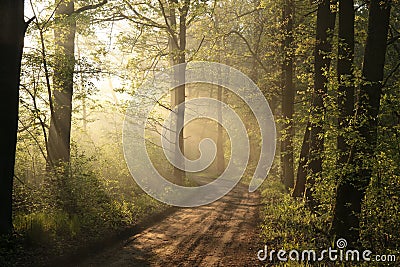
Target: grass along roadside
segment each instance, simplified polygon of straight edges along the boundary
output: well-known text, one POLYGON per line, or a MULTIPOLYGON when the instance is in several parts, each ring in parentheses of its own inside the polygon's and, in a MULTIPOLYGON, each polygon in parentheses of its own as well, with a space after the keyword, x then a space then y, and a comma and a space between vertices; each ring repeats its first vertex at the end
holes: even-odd
MULTIPOLYGON (((338 260, 330 261, 326 253, 323 261, 310 262, 292 261, 289 258, 287 262, 277 260, 277 254, 279 250, 285 250, 287 254, 283 257, 288 257, 288 253, 292 250, 300 251, 300 260, 302 251, 307 250, 315 250, 317 259, 321 255, 321 251, 330 248, 337 249, 336 240, 333 240, 328 234, 332 215, 329 207, 320 207, 327 212, 314 213, 309 210, 302 199, 295 199, 286 191, 283 184, 276 179, 273 178, 266 181, 263 187, 262 195, 263 207, 260 213, 262 222, 261 229, 261 237, 267 248, 268 256, 262 263, 265 266, 399 266, 394 262, 377 262, 374 256, 389 255, 395 255, 398 263, 399 257, 391 249, 382 247, 369 247, 367 242, 363 246, 372 251, 371 262, 338 260), (272 262, 269 253, 275 249, 272 262)), ((368 211, 369 207, 366 203, 364 207, 364 212, 368 211)), ((347 255, 344 249, 343 255, 347 255)), ((374 224, 368 227, 373 228, 374 224)), ((365 236, 361 237, 365 240, 365 236)), ((260 256, 264 256, 263 252, 260 256)), ((360 255, 363 255, 361 250, 360 255)))

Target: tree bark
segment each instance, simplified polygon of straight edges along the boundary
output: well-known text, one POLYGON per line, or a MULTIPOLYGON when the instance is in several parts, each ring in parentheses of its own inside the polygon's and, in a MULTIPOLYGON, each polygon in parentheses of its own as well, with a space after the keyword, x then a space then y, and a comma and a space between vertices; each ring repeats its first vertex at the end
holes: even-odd
POLYGON ((53 113, 51 119, 48 142, 48 160, 55 166, 62 166, 66 167, 70 161, 70 145, 71 123, 72 106, 73 84, 73 78, 75 62, 74 51, 76 27, 76 21, 73 17, 74 9, 74 0, 63 0, 58 6, 54 15, 60 22, 54 30, 55 48, 55 60, 53 82, 53 113))
MULTIPOLYGON (((222 105, 224 90, 223 86, 218 85, 217 90, 217 100, 221 102, 218 105, 218 120, 222 124, 218 123, 217 128, 217 144, 216 165, 216 169, 219 176, 224 172, 225 168, 225 161, 224 140, 223 136, 222 115, 222 105)), ((220 38, 218 48, 217 54, 218 52, 218 62, 222 64, 222 58, 224 43, 220 38)), ((216 14, 214 21, 214 26, 217 31, 220 31, 219 24, 219 18, 216 14)), ((220 67, 218 69, 218 75, 217 82, 221 85, 223 81, 222 78, 222 71, 220 67)), ((254 61, 252 74, 257 66, 255 66, 256 62, 254 61)), ((257 76, 252 76, 254 83, 257 76)))
POLYGON ((282 179, 283 183, 287 189, 294 187, 294 170, 293 161, 294 157, 293 152, 293 147, 294 129, 293 125, 294 105, 295 91, 293 83, 293 74, 294 70, 293 57, 293 28, 294 4, 292 0, 285 0, 283 11, 284 34, 283 47, 283 56, 284 58, 282 66, 282 79, 283 83, 282 104, 283 127, 282 132, 281 151, 282 179))
MULTIPOLYGON (((182 129, 178 134, 172 134, 175 138, 171 141, 175 144, 173 149, 176 155, 180 152, 184 155, 184 133, 183 129, 185 108, 184 104, 185 100, 185 87, 186 53, 186 33, 187 29, 186 22, 190 1, 185 1, 182 7, 177 8, 178 0, 171 0, 169 3, 170 6, 169 11, 169 26, 173 32, 177 32, 176 8, 179 12, 179 29, 178 34, 173 33, 169 33, 169 46, 171 58, 171 65, 181 64, 179 68, 175 73, 175 78, 181 85, 171 90, 171 107, 173 108, 179 105, 177 112, 176 122, 176 126, 175 130, 182 129)), ((185 171, 174 166, 174 173, 175 183, 179 185, 183 185, 185 177, 185 171)), ((184 166, 184 162, 180 162, 180 166, 184 166)))
POLYGON ((311 125, 310 120, 307 124, 306 130, 304 135, 300 154, 298 170, 297 171, 296 182, 295 187, 292 194, 292 197, 303 197, 304 195, 305 190, 306 186, 307 170, 307 166, 309 158, 309 151, 310 147, 309 143, 310 139, 310 131, 311 125))
POLYGON ((9 0, 0 2, 0 59, 1 63, 0 68, 0 87, 3 93, 0 108, 0 204, 0 235, 12 233, 12 201, 13 183, 15 159, 17 137, 18 119, 19 93, 21 63, 23 48, 23 42, 25 30, 24 15, 24 0, 9 0))
POLYGON ((360 232, 359 226, 362 201, 371 178, 373 167, 373 157, 377 142, 378 117, 380 106, 380 102, 382 91, 382 84, 384 73, 384 67, 387 43, 387 38, 389 26, 391 0, 371 0, 369 10, 368 33, 365 49, 363 67, 363 82, 360 88, 359 98, 356 115, 356 125, 359 135, 360 142, 353 147, 349 158, 349 162, 354 168, 354 173, 347 175, 338 184, 332 229, 336 236, 346 238, 351 246, 357 246, 360 232))
POLYGON ((315 200, 313 197, 315 178, 320 176, 322 172, 322 167, 324 148, 324 131, 323 126, 326 109, 324 99, 327 93, 328 76, 327 73, 329 71, 331 60, 329 55, 332 49, 331 38, 334 28, 336 15, 331 9, 331 0, 324 0, 319 3, 317 13, 316 36, 316 44, 314 54, 315 59, 314 66, 315 75, 314 80, 314 87, 312 100, 310 140, 309 171, 310 175, 307 181, 306 192, 305 192, 307 201, 312 208, 316 205, 315 200))
POLYGON ((346 141, 345 136, 345 131, 349 126, 349 122, 354 113, 354 90, 355 92, 354 83, 353 67, 354 57, 354 23, 355 17, 354 4, 354 0, 339 0, 339 31, 338 35, 339 41, 337 71, 339 85, 338 90, 337 102, 339 115, 338 120, 338 129, 337 146, 339 154, 337 170, 342 170, 348 159, 349 153, 349 146, 346 141))
MULTIPOLYGON (((224 149, 223 142, 224 144, 223 135, 223 127, 222 125, 218 123, 217 130, 217 155, 216 159, 217 161, 217 171, 219 175, 222 174, 225 169, 225 162, 224 149)), ((222 102, 223 88, 222 86, 218 86, 217 96, 217 100, 222 102)), ((222 124, 222 105, 221 102, 218 106, 218 119, 222 124)))

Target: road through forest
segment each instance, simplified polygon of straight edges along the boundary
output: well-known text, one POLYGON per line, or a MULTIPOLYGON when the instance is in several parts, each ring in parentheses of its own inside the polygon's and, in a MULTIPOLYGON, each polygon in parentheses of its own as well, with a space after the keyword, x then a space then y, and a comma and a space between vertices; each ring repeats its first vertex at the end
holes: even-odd
POLYGON ((169 215, 163 220, 153 225, 139 233, 79 264, 76 266, 164 266, 259 266, 260 263, 257 258, 257 252, 262 246, 259 235, 259 220, 260 198, 259 193, 247 193, 247 186, 239 185, 222 199, 208 205, 196 208, 182 208, 169 215))

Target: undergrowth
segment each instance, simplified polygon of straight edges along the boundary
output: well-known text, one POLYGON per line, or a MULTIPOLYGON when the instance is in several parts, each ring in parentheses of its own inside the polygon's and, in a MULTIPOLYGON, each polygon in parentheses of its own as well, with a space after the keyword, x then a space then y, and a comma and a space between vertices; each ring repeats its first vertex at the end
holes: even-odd
MULTIPOLYGON (((389 198, 385 200, 385 205, 371 201, 377 198, 372 185, 369 190, 369 194, 364 201, 362 225, 362 234, 361 238, 365 249, 371 250, 373 254, 370 262, 340 261, 330 261, 327 255, 323 261, 292 261, 289 257, 287 262, 279 261, 276 254, 280 250, 284 250, 288 253, 292 250, 296 250, 300 252, 300 260, 302 250, 312 250, 316 251, 317 259, 320 255, 322 250, 331 248, 337 249, 336 240, 333 240, 329 233, 332 214, 332 210, 327 207, 320 207, 325 213, 312 212, 308 209, 303 200, 291 197, 281 182, 276 179, 270 179, 265 182, 262 194, 264 204, 261 213, 262 218, 261 233, 262 238, 267 248, 268 257, 263 261, 259 262, 265 266, 399 266, 394 262, 374 262, 373 255, 395 255, 397 263, 400 259, 398 252, 398 243, 396 243, 399 237, 398 226, 400 217, 397 208, 393 208, 399 203, 392 203, 389 198), (275 250, 271 262, 270 255, 272 250, 275 250), (384 241, 386 237, 387 242, 384 241)), ((292 255, 296 259, 296 253, 292 255)), ((260 256, 264 256, 263 252, 260 256)), ((288 257, 287 253, 284 257, 288 257)))
POLYGON ((40 266, 54 258, 72 253, 93 242, 100 241, 136 224, 146 217, 163 210, 166 206, 147 195, 128 177, 124 179, 105 177, 100 168, 93 167, 93 162, 100 163, 96 159, 88 158, 81 155, 73 158, 69 174, 65 175, 55 172, 36 179, 36 184, 22 181, 15 183, 14 192, 13 222, 14 226, 14 232, 12 236, 0 238, 0 267, 15 266, 40 266))

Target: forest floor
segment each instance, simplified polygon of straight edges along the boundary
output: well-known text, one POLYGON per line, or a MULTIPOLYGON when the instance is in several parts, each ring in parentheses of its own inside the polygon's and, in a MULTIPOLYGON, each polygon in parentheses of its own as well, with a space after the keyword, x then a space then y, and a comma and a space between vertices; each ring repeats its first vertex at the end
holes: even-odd
POLYGON ((229 194, 217 201, 206 206, 195 208, 183 208, 176 211, 157 223, 96 255, 92 256, 75 266, 202 266, 259 266, 260 263, 257 258, 257 252, 262 246, 259 234, 260 221, 259 216, 260 203, 261 199, 259 193, 247 193, 247 186, 237 185, 229 194))

